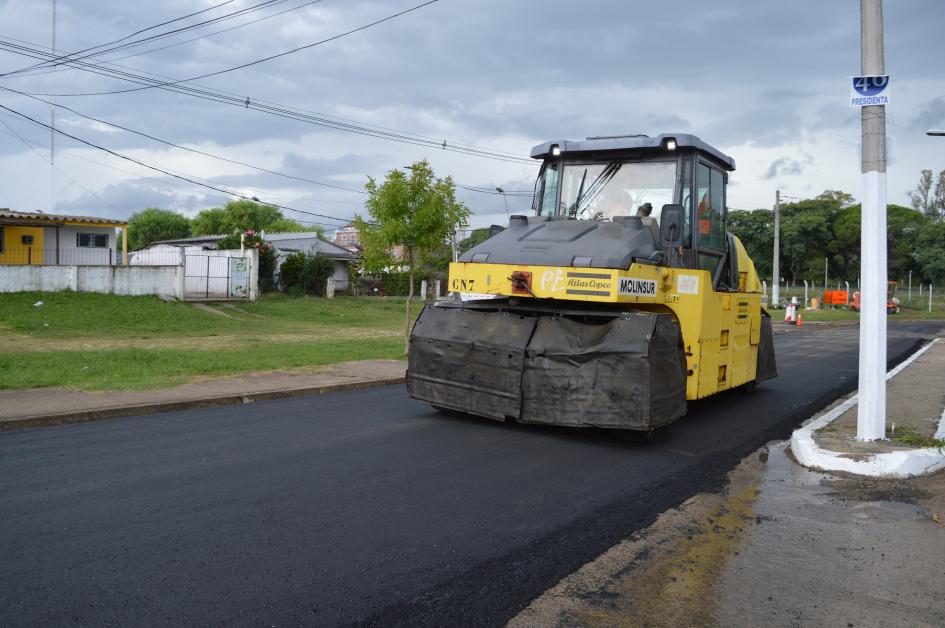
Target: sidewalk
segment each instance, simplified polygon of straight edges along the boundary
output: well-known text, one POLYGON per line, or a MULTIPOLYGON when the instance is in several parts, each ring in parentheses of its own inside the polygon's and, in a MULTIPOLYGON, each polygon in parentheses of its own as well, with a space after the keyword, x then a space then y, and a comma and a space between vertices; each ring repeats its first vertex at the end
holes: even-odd
POLYGON ((697 626, 945 626, 945 597, 941 596, 945 542, 945 472, 908 479, 863 478, 811 471, 793 462, 785 442, 771 443, 746 459, 730 474, 727 488, 720 494, 699 494, 660 515, 653 525, 636 533, 560 581, 509 622, 509 628, 541 626, 645 626, 656 627, 697 626))
POLYGON ((93 392, 53 388, 17 390, 0 390, 0 431, 31 427, 63 424, 182 409, 249 403, 254 401, 403 383, 407 362, 396 360, 367 360, 326 365, 315 372, 270 372, 211 379, 171 388, 139 391, 115 391, 93 392))
POLYGON ((794 433, 791 440, 791 449, 798 462, 811 468, 832 471, 843 471, 867 476, 906 477, 945 469, 945 340, 938 338, 920 349, 887 375, 887 440, 871 442, 856 441, 857 395, 842 400, 794 433))

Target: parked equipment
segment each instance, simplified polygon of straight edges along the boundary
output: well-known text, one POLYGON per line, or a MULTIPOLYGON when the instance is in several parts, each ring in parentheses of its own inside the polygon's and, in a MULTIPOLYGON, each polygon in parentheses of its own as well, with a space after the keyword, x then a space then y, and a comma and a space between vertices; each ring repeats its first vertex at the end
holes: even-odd
MULTIPOLYGON (((895 296, 898 285, 897 281, 887 281, 887 299, 886 306, 887 314, 898 314, 901 310, 901 300, 895 296)), ((858 290, 854 292, 852 304, 849 306, 854 310, 859 312, 861 307, 861 292, 858 290)))
POLYGON ((509 228, 472 249, 450 266, 449 289, 464 294, 463 302, 440 302, 425 307, 412 331, 407 378, 409 395, 443 409, 456 410, 496 419, 531 423, 650 430, 671 423, 686 413, 687 402, 740 386, 748 387, 777 375, 770 317, 761 304, 762 290, 755 268, 739 239, 726 231, 726 182, 735 161, 691 134, 663 135, 653 137, 634 135, 541 143, 531 153, 543 162, 535 188, 534 216, 511 216, 509 228))

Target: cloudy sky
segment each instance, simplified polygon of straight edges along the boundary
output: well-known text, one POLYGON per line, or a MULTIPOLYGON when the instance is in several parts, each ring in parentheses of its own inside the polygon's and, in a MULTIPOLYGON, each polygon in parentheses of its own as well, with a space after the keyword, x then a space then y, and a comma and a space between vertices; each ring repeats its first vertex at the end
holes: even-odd
MULTIPOLYGON (((851 0, 776 2, 583 0, 443 0, 351 34, 256 65, 180 84, 195 91, 142 88, 141 77, 168 82, 214 73, 340 35, 419 5, 423 0, 165 0, 143 4, 105 0, 57 0, 56 49, 61 54, 115 42, 79 55, 86 70, 61 65, 15 72, 41 62, 52 46, 52 0, 0 0, 0 87, 60 103, 78 112, 171 142, 289 176, 281 176, 172 147, 59 109, 55 126, 89 142, 200 183, 318 214, 287 213, 290 217, 336 225, 362 208, 361 190, 366 179, 423 158, 464 186, 507 189, 509 196, 459 191, 476 215, 473 226, 505 221, 505 200, 513 213, 528 211, 531 198, 514 192, 530 190, 537 167, 517 159, 541 141, 610 134, 692 132, 735 158, 738 169, 731 179, 729 206, 735 208, 770 207, 776 189, 789 196, 808 197, 832 187, 860 196, 858 112, 848 107, 848 77, 859 72, 859 2, 851 0), (426 141, 473 149, 475 155, 423 145, 426 141), (210 7, 207 12, 133 35, 137 31, 210 7), (164 33, 217 18, 215 22, 169 35, 164 33), (118 71, 138 77, 134 83, 114 77, 118 71)), ((190 213, 225 202, 228 195, 168 176, 64 137, 56 137, 55 172, 49 165, 50 130, 0 109, 0 207, 122 217, 152 205, 190 213)), ((945 170, 945 138, 926 137, 926 129, 945 126, 945 14, 940 0, 886 2, 886 65, 892 77, 892 105, 888 107, 889 201, 905 204, 922 168, 945 170)), ((0 105, 49 124, 49 105, 0 88, 0 105)))

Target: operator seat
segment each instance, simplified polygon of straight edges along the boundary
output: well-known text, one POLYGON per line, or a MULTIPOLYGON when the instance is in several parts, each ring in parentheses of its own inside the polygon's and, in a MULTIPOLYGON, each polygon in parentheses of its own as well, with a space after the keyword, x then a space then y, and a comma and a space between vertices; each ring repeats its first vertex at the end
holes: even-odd
POLYGON ((640 217, 643 226, 648 228, 653 237, 657 247, 659 249, 660 241, 660 231, 658 222, 653 216, 640 217))

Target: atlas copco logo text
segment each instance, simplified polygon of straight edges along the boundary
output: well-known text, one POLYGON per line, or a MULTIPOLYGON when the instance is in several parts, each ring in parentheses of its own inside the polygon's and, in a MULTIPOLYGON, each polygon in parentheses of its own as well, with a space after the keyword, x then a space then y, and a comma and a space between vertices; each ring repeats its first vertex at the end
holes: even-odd
POLYGON ((619 293, 622 294, 636 296, 656 296, 657 290, 657 285, 655 280, 650 280, 627 278, 621 278, 619 284, 619 293))

